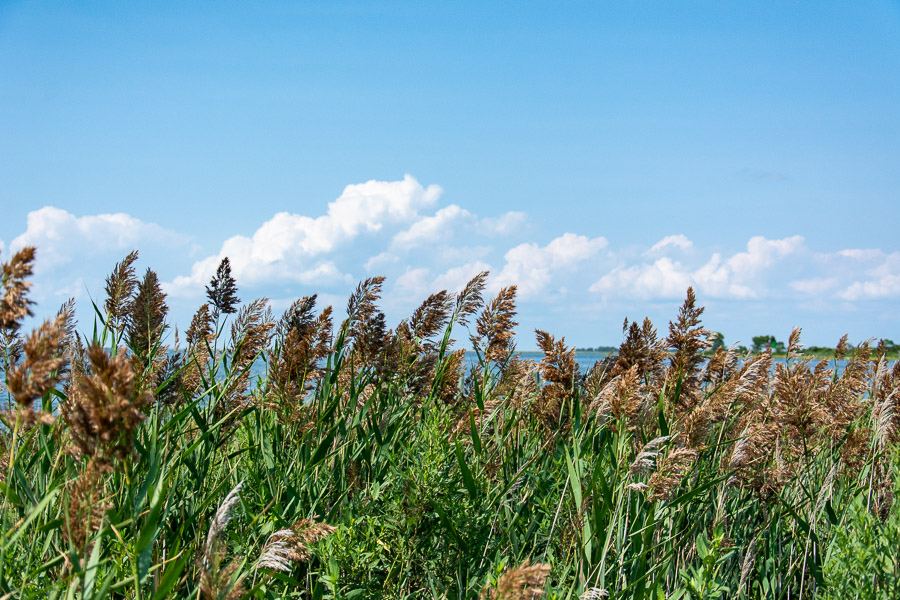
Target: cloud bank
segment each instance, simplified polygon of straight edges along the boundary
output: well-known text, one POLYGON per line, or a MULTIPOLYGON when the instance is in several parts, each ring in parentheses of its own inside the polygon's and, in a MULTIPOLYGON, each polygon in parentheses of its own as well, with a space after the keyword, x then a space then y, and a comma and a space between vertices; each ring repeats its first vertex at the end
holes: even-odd
POLYGON ((662 302, 675 307, 692 285, 703 302, 726 302, 738 306, 769 306, 799 314, 810 309, 833 314, 870 310, 865 306, 885 306, 900 295, 900 253, 874 248, 811 249, 800 234, 777 239, 754 235, 737 247, 700 245, 684 231, 616 248, 603 233, 578 230, 555 232, 532 230, 528 215, 518 210, 489 216, 454 203, 443 203, 443 191, 438 185, 423 185, 409 174, 397 181, 372 181, 348 186, 317 215, 281 211, 242 234, 224 240, 218 248, 196 254, 190 234, 135 218, 127 213, 78 215, 50 206, 29 213, 25 230, 8 244, 11 252, 27 244, 39 247, 37 291, 50 298, 87 288, 101 294, 103 276, 128 251, 135 248, 166 260, 165 292, 189 306, 203 301, 204 288, 221 259, 228 256, 238 283, 247 295, 274 297, 276 303, 310 293, 322 293, 334 298, 345 296, 357 281, 371 274, 387 274, 384 303, 402 312, 439 289, 458 290, 477 272, 489 270, 488 292, 493 294, 502 286, 517 285, 522 309, 549 319, 590 315, 612 308, 632 310, 662 302))

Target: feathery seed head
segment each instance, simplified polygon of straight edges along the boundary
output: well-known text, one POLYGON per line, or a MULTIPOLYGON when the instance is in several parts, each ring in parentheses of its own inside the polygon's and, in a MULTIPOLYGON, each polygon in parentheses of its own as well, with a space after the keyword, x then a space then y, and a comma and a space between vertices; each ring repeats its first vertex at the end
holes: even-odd
POLYGON ((83 457, 92 457, 99 465, 108 464, 113 460, 126 460, 133 452, 133 436, 139 424, 144 418, 144 409, 152 403, 153 397, 147 392, 138 392, 135 388, 133 367, 123 348, 116 357, 111 357, 100 345, 92 344, 87 351, 91 371, 76 376, 67 400, 61 406, 61 414, 68 426, 75 453, 83 457))
POLYGON ((463 326, 467 326, 469 317, 476 312, 483 302, 482 297, 489 271, 482 271, 470 280, 457 296, 456 301, 455 315, 458 323, 463 326))
POLYGON ((14 254, 10 260, 2 265, 2 274, 0 278, 3 288, 3 295, 0 299, 0 329, 14 333, 18 331, 24 318, 34 315, 29 306, 34 303, 26 296, 31 283, 26 280, 33 274, 33 264, 35 257, 35 248, 31 246, 26 246, 14 254))
POLYGON ((221 314, 231 314, 236 312, 240 300, 237 296, 237 287, 236 282, 231 273, 230 261, 228 257, 224 257, 220 263, 215 274, 206 288, 206 293, 213 308, 213 320, 217 320, 221 314))
POLYGON ((34 415, 34 402, 40 399, 49 391, 57 386, 64 376, 67 358, 64 354, 64 345, 66 341, 70 315, 67 311, 59 314, 53 321, 47 320, 39 327, 26 336, 22 344, 23 358, 17 363, 10 366, 6 374, 8 391, 12 394, 20 408, 28 415, 34 415))
POLYGON ((544 595, 544 585, 551 569, 549 565, 540 563, 530 564, 530 560, 526 559, 520 566, 506 569, 498 579, 495 587, 490 590, 485 589, 480 597, 492 600, 530 600, 544 595))
POLYGON ((135 276, 134 265, 138 258, 137 250, 131 252, 120 262, 116 264, 112 273, 106 278, 106 290, 107 298, 105 304, 107 324, 113 330, 122 331, 126 325, 126 320, 132 309, 133 296, 138 283, 135 276))
POLYGON ((514 335, 513 330, 518 324, 514 319, 516 312, 515 298, 517 287, 513 285, 501 289, 498 294, 483 310, 476 323, 477 335, 472 338, 473 344, 480 349, 484 343, 484 358, 489 361, 504 362, 512 351, 514 346, 514 335))
POLYGON ((240 492, 245 482, 241 481, 228 493, 218 508, 209 528, 205 548, 207 557, 211 557, 214 553, 216 543, 234 516, 234 509, 240 502, 240 492))

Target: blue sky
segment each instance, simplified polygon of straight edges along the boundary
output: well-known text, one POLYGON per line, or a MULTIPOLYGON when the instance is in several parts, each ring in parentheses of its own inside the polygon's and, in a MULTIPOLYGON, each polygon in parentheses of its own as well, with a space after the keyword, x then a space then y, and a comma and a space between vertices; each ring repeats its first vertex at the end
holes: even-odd
MULTIPOLYGON (((242 297, 268 296, 276 309, 309 292, 341 307, 356 281, 371 274, 387 275, 385 309, 392 322, 404 317, 427 293, 458 285, 483 267, 492 271, 491 290, 512 282, 520 285, 521 349, 534 348, 533 328, 547 329, 579 345, 618 344, 622 319, 650 316, 663 331, 691 283, 707 310, 706 323, 731 342, 766 332, 785 339, 794 325, 802 326, 807 344, 833 344, 845 331, 856 341, 875 336, 900 340, 897 297, 900 292, 900 5, 896 2, 724 3, 720 2, 460 3, 82 3, 6 2, 0 5, 0 246, 5 256, 27 242, 40 248, 34 296, 48 312, 69 295, 99 297, 106 272, 133 247, 166 283, 174 318, 182 327, 203 298, 203 286, 221 255, 234 261, 242 297)), ((82 303, 82 327, 92 318, 82 303)))

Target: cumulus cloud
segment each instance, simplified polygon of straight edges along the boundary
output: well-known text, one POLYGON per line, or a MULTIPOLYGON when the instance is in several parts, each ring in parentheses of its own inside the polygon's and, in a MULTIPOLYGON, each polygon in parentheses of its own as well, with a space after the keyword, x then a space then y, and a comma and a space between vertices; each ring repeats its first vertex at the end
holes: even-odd
POLYGON ((407 229, 396 234, 393 239, 393 246, 406 250, 425 244, 432 244, 449 239, 461 223, 474 218, 473 214, 455 204, 452 204, 439 210, 435 215, 421 218, 414 223, 407 229))
POLYGON ((667 257, 662 257, 652 263, 638 266, 620 267, 614 269, 589 287, 589 291, 599 293, 605 296, 626 296, 644 299, 655 298, 677 298, 683 296, 691 281, 690 275, 683 266, 667 257))
POLYGON ((227 256, 230 260, 233 274, 239 283, 250 284, 281 282, 328 283, 347 278, 333 261, 315 258, 332 252, 366 232, 378 232, 388 225, 413 221, 419 216, 419 211, 434 204, 443 191, 436 185, 424 187, 412 176, 406 175, 403 180, 394 182, 374 181, 347 186, 339 198, 329 204, 326 214, 314 218, 286 212, 279 213, 263 224, 251 237, 235 236, 225 241, 218 253, 195 263, 189 276, 179 276, 165 286, 167 292, 176 295, 196 294, 212 275, 221 259, 227 256))
POLYGON ((38 248, 37 272, 50 271, 76 260, 83 260, 106 256, 114 252, 128 251, 150 245, 163 245, 184 246, 189 241, 188 237, 141 220, 124 213, 91 215, 78 217, 64 210, 49 206, 28 213, 26 231, 11 241, 10 248, 13 252, 30 245, 38 248))
MULTIPOLYGON (((682 296, 688 285, 692 285, 709 297, 730 298, 755 298, 766 294, 766 283, 760 274, 780 260, 803 249, 803 237, 795 236, 778 240, 771 240, 756 235, 747 242, 747 251, 737 253, 726 259, 720 253, 714 253, 706 263, 694 269, 664 256, 651 263, 618 266, 591 285, 589 291, 608 297, 655 298, 674 298, 682 296)), ((657 249, 681 245, 676 242, 653 246, 657 249)))
POLYGON ((456 293, 462 290, 469 281, 478 274, 484 271, 491 271, 491 265, 481 261, 475 261, 456 267, 451 268, 435 278, 431 291, 440 290, 447 290, 452 293, 456 293))
POLYGON ((402 295, 406 297, 416 296, 420 296, 429 290, 431 280, 429 268, 421 267, 416 268, 409 268, 397 278, 394 288, 402 295))
MULTIPOLYGON (((883 260, 876 266, 866 271, 866 279, 853 282, 839 293, 839 297, 849 301, 871 299, 892 298, 896 299, 900 294, 900 251, 887 255, 881 253, 883 260)), ((870 254, 865 258, 871 258, 870 254)))
POLYGON ((542 247, 532 243, 524 243, 514 247, 505 254, 506 263, 493 281, 495 287, 515 284, 519 286, 519 296, 525 298, 536 295, 546 290, 556 270, 567 270, 594 256, 608 245, 607 239, 600 237, 591 239, 585 236, 572 233, 566 233, 542 247))
POLYGON ((472 261, 456 267, 451 268, 437 275, 433 275, 430 269, 422 267, 414 268, 409 268, 397 278, 394 288, 405 299, 415 298, 424 299, 427 295, 442 290, 446 290, 452 293, 459 292, 477 274, 484 271, 491 271, 491 266, 483 261, 472 261))

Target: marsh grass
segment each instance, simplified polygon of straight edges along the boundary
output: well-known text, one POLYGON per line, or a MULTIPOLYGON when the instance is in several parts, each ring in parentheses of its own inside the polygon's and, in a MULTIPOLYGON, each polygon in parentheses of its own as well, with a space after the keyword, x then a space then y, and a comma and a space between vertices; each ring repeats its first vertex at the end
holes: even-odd
POLYGON ((800 330, 791 333, 786 364, 773 365, 770 353, 747 358, 720 347, 708 361, 702 356, 712 344, 692 289, 662 339, 651 322, 625 323, 620 351, 582 374, 565 339, 536 331, 542 361, 526 361, 515 353, 515 287, 504 288, 490 301, 483 298, 487 273, 478 274, 458 295, 438 291, 392 330, 377 305, 384 279, 362 281, 349 300, 346 320, 334 328, 331 308, 317 309, 315 295, 300 299, 276 321, 262 298, 238 307, 237 288, 224 260, 185 335, 185 348, 167 327, 165 298, 152 271, 135 277, 136 251, 116 265, 106 284, 107 301, 93 307, 91 335, 76 335, 72 303, 28 334, 20 326, 33 309, 27 294, 35 251, 26 247, 3 265, 3 295, 0 299, 4 408, 0 442, 0 598, 130 598, 718 598, 896 597, 899 568, 893 549, 896 538, 900 368, 866 343, 852 349, 843 339, 833 360, 813 361, 800 355, 800 330), (479 361, 469 369, 453 338, 467 339, 479 361), (262 356, 268 372, 251 386, 250 367, 262 356), (850 358, 839 374, 835 361, 850 358))

